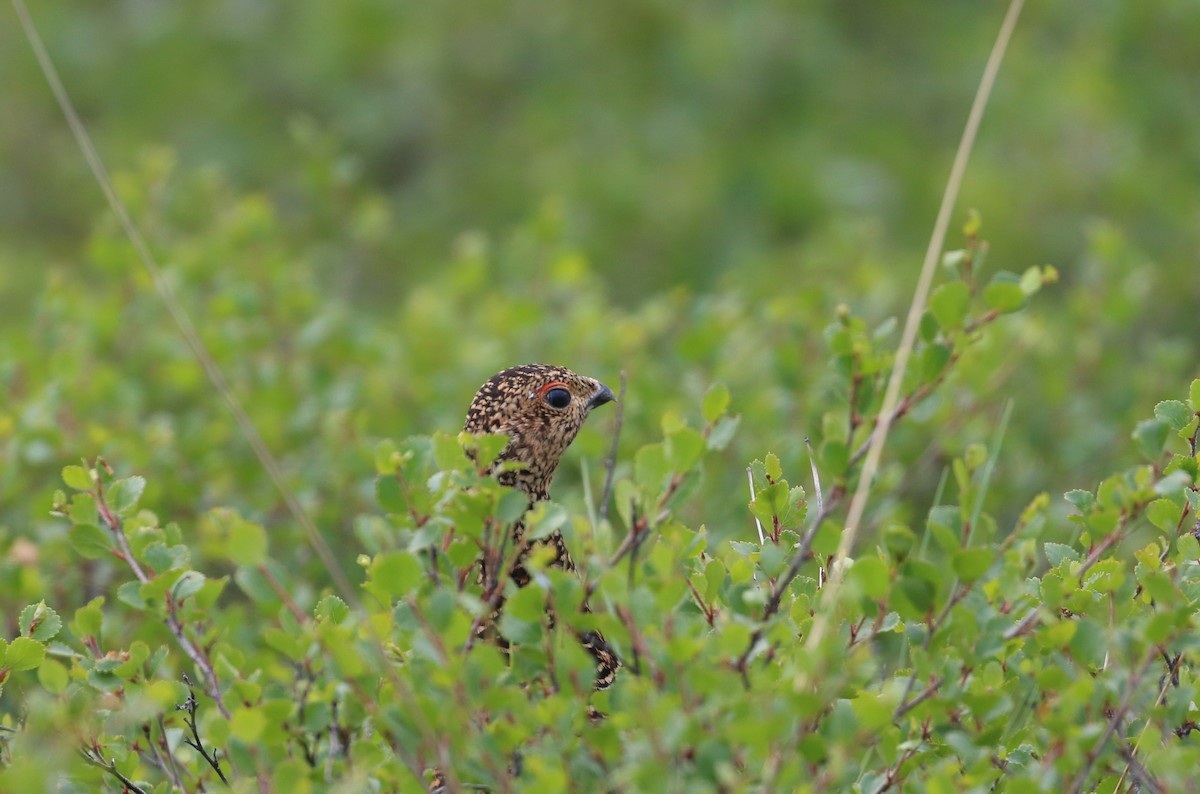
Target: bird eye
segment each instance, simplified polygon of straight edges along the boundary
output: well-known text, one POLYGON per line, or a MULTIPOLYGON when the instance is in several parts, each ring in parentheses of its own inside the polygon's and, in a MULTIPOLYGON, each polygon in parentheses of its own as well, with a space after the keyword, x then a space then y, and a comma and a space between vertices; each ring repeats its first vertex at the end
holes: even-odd
POLYGON ((560 387, 555 387, 546 391, 544 397, 546 402, 552 407, 558 409, 562 409, 567 407, 572 399, 570 393, 567 389, 560 387))

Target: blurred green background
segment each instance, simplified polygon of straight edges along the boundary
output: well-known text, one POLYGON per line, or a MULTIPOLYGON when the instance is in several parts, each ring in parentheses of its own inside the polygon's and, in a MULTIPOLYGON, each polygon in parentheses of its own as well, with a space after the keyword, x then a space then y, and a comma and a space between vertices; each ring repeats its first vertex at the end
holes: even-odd
MULTIPOLYGON (((1004 9, 1004 3, 742 2, 244 2, 47 2, 31 9, 66 84, 180 296, 304 498, 330 533, 370 532, 372 445, 380 437, 457 430, 474 388, 499 368, 532 359, 563 363, 614 384, 622 368, 630 375, 621 469, 671 410, 698 424, 699 398, 714 380, 728 382, 742 423, 735 444, 708 467, 709 484, 688 509, 726 536, 750 531, 741 484, 746 462, 776 450, 794 483, 808 481, 803 441, 842 397, 822 336, 840 303, 877 326, 905 313, 961 127, 1004 9)), ((1015 401, 988 508, 1012 518, 1036 492, 1085 487, 1136 459, 1128 433, 1159 399, 1180 398, 1197 368, 1200 228, 1200 12, 1191 0, 1096 3, 1029 3, 1017 29, 970 164, 954 227, 975 207, 991 246, 985 272, 1054 263, 1063 281, 976 346, 944 393, 899 427, 886 457, 914 500, 876 505, 878 519, 918 520, 950 455, 990 436, 1006 401, 1015 401)), ((47 554, 66 527, 46 517, 60 466, 99 452, 151 481, 145 503, 181 522, 223 503, 275 524, 281 542, 303 545, 113 223, 9 8, 0 8, 0 390, 0 551, 22 535, 38 535, 47 554)), ((611 413, 580 437, 555 495, 578 503, 581 464, 595 486, 611 429, 611 413)), ((8 555, 0 574, 29 595, 59 563, 31 566, 8 555)))

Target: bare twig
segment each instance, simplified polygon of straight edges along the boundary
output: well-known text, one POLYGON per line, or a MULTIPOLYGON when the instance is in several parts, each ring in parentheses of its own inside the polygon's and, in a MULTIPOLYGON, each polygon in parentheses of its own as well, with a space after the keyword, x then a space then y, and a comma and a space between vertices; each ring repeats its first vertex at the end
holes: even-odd
POLYGON ((216 772, 222 782, 228 786, 229 782, 221 768, 217 755, 218 751, 215 747, 211 755, 204 747, 199 734, 196 720, 197 704, 189 678, 184 674, 183 679, 189 690, 189 695, 183 704, 176 706, 177 710, 185 712, 184 721, 191 733, 190 737, 184 735, 184 742, 199 752, 203 758, 216 772))
POLYGON ((117 769, 115 759, 105 761, 97 748, 80 748, 79 753, 86 762, 104 770, 119 780, 125 791, 134 794, 147 794, 146 790, 141 787, 125 776, 117 769))

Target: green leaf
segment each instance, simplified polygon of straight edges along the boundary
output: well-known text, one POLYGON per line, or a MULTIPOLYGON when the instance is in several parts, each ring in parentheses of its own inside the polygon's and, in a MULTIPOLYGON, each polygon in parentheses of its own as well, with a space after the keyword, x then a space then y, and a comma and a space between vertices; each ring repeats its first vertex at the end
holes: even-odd
POLYGON ((682 427, 668 434, 665 440, 665 444, 667 460, 671 470, 675 472, 682 472, 690 470, 697 462, 706 447, 706 441, 702 433, 692 428, 682 427))
POLYGON ((86 559, 99 559, 110 555, 114 547, 111 533, 94 524, 83 524, 77 523, 72 526, 68 532, 68 536, 73 549, 86 559))
POLYGON ((891 586, 888 567, 885 562, 877 557, 864 557, 854 561, 847 574, 847 580, 856 583, 868 597, 875 601, 879 601, 885 598, 891 586))
POLYGON ((1178 432, 1190 422, 1194 416, 1194 412, 1183 402, 1175 400, 1161 401, 1154 408, 1155 417, 1166 424, 1173 431, 1178 432))
POLYGON ((946 551, 951 552, 958 550, 962 544, 960 540, 962 536, 962 520, 960 507, 953 505, 940 505, 930 510, 927 522, 928 528, 941 548, 946 551))
POLYGON ((1168 607, 1176 601, 1178 593, 1171 580, 1169 575, 1161 571, 1148 571, 1138 578, 1145 592, 1151 597, 1159 608, 1168 607))
POLYGON ((52 694, 60 694, 65 691, 69 682, 69 674, 66 667, 53 659, 44 659, 38 667, 38 681, 42 687, 52 694))
POLYGON ((978 210, 974 208, 969 208, 967 219, 964 223, 962 230, 963 235, 967 237, 973 237, 978 235, 982 225, 982 220, 981 215, 978 210))
POLYGON ((1195 412, 1200 412, 1200 379, 1194 379, 1191 383, 1189 389, 1189 400, 1191 409, 1195 412))
POLYGON ((709 450, 718 451, 725 449, 733 437, 740 423, 740 416, 723 416, 716 421, 708 435, 707 446, 709 450))
POLYGON ((456 438, 443 433, 439 433, 432 436, 434 458, 436 465, 443 470, 452 470, 468 468, 471 463, 464 450, 462 443, 456 438))
POLYGON ((933 291, 929 300, 929 308, 934 317, 942 327, 948 330, 955 330, 963 326, 970 304, 970 293, 967 284, 962 281, 955 280, 943 284, 933 291))
POLYGON ((188 570, 183 573, 171 588, 172 596, 176 602, 182 601, 189 597, 194 595, 202 589, 207 578, 202 573, 192 570, 188 570))
POLYGON ((385 474, 377 477, 375 483, 375 496, 377 504, 386 512, 393 514, 400 514, 408 512, 408 505, 399 481, 394 474, 385 474))
POLYGON ((255 567, 261 564, 265 558, 268 545, 267 535, 265 529, 257 523, 236 516, 230 523, 228 541, 228 554, 234 563, 241 566, 255 567))
POLYGON ((764 459, 764 470, 769 481, 775 482, 782 478, 782 469, 780 461, 778 457, 775 453, 767 453, 764 459))
POLYGON ((1024 305, 1026 298, 1025 292, 1022 290, 1019 276, 1008 271, 1002 271, 995 274, 983 291, 984 303, 991 309, 1001 313, 1008 313, 1018 310, 1024 305))
POLYGON ((1043 549, 1048 563, 1051 568, 1057 568, 1063 559, 1069 559, 1075 561, 1079 559, 1079 553, 1072 547, 1056 543, 1045 543, 1043 549))
POLYGON ((523 621, 518 619, 506 609, 502 615, 499 624, 499 630, 504 637, 511 642, 521 644, 533 644, 539 642, 542 636, 542 630, 541 621, 523 621))
POLYGON ((706 565, 704 574, 706 582, 705 598, 711 602, 720 592, 726 577, 726 566, 719 560, 713 559, 706 565))
POLYGON ((908 526, 900 524, 891 524, 884 530, 884 544, 890 554, 897 559, 901 559, 910 553, 916 541, 916 535, 908 526))
POLYGON ((862 692, 850 702, 860 725, 866 730, 873 731, 892 722, 892 713, 896 704, 888 701, 879 694, 868 690, 862 692))
POLYGON ((112 510, 119 515, 125 515, 135 507, 143 492, 146 484, 145 478, 138 476, 133 476, 118 480, 111 485, 107 493, 107 501, 112 510))
POLYGON ((0 668, 6 668, 12 671, 22 671, 37 668, 42 662, 45 655, 45 646, 40 642, 28 637, 18 637, 10 643, 0 662, 0 668))
POLYGON ((953 567, 957 576, 966 583, 974 582, 985 574, 996 557, 995 552, 988 548, 966 548, 955 552, 953 559, 953 567))
POLYGON ((900 591, 917 611, 917 615, 908 614, 908 618, 922 615, 933 607, 937 593, 937 587, 936 583, 943 574, 938 568, 927 562, 916 560, 910 560, 903 565, 900 572, 899 587, 900 591))
POLYGON ((103 614, 102 607, 105 599, 101 596, 94 599, 86 605, 77 609, 75 613, 72 631, 81 639, 88 636, 100 639, 103 621, 103 614))
POLYGON ((665 481, 670 472, 663 444, 652 444, 643 446, 635 453, 634 464, 634 478, 637 484, 656 494, 666 485, 665 481))
POLYGON ((1043 285, 1043 275, 1041 269, 1035 266, 1026 269, 1022 274, 1020 278, 1020 285, 1023 292, 1028 296, 1035 294, 1041 290, 1043 285))
POLYGON ((1062 620, 1057 622, 1044 625, 1036 631, 1036 640, 1041 647, 1048 649, 1061 649, 1070 643, 1076 632, 1077 628, 1075 622, 1068 620, 1062 620))
POLYGON ((147 604, 141 593, 141 584, 137 581, 127 581, 118 587, 117 592, 117 599, 121 602, 126 604, 132 608, 142 610, 147 608, 147 604))
POLYGON ((395 551, 377 554, 374 558, 369 570, 369 575, 372 582, 382 587, 385 593, 395 596, 404 596, 420 584, 424 576, 421 564, 413 555, 405 551, 395 551))
POLYGON ((267 719, 260 709, 252 707, 241 707, 233 712, 230 724, 230 729, 233 736, 246 743, 254 743, 260 738, 267 725, 267 719))
POLYGON ((702 407, 702 413, 706 422, 712 423, 725 414, 730 402, 730 393, 728 388, 725 384, 718 382, 712 384, 704 396, 702 407))
POLYGON ((178 545, 168 547, 164 542, 154 541, 145 547, 140 556, 147 564, 157 571, 161 572, 181 568, 188 565, 190 557, 190 551, 186 546, 178 545))
POLYGON ((460 434, 459 438, 465 449, 472 451, 475 464, 480 467, 487 467, 493 464, 507 446, 510 440, 507 434, 493 433, 476 436, 471 436, 467 434, 460 434))
POLYGON ((926 346, 921 355, 921 377, 926 381, 931 381, 941 374, 949 362, 951 354, 951 346, 933 343, 926 346))
POLYGON ((1078 509, 1081 513, 1085 513, 1090 510, 1095 503, 1095 496, 1090 491, 1075 489, 1065 493, 1064 498, 1078 509))
POLYGON ((139 640, 134 642, 129 646, 128 659, 112 670, 114 674, 126 679, 132 679, 141 672, 143 664, 150 655, 149 646, 144 642, 139 640))
POLYGON ((62 620, 54 610, 41 601, 37 604, 29 605, 22 610, 19 617, 19 627, 21 635, 40 641, 46 641, 57 635, 62 626, 62 620))
POLYGON ((390 439, 383 439, 375 445, 374 456, 376 471, 379 479, 384 479, 394 474, 399 467, 402 459, 394 441, 390 439))
POLYGON ((1131 436, 1137 445, 1139 452, 1148 460, 1157 460, 1161 454, 1170 430, 1167 424, 1158 420, 1143 420, 1137 424, 1131 436))
POLYGON ((1182 535, 1176 539, 1176 553, 1179 561, 1190 560, 1194 560, 1200 557, 1200 540, 1190 533, 1182 535))
POLYGON ((463 538, 455 538, 445 552, 446 556, 455 567, 465 568, 471 565, 479 556, 478 546, 470 540, 463 538))
POLYGON ((340 623, 348 617, 350 613, 349 607, 340 597, 328 594, 319 601, 314 609, 314 617, 319 621, 328 621, 336 624, 340 623))
POLYGON ((89 473, 84 467, 76 465, 63 467, 61 474, 64 483, 69 487, 78 491, 89 491, 92 486, 92 481, 89 473))
POLYGON ((542 619, 546 611, 546 592, 536 585, 531 584, 518 590, 517 594, 508 599, 504 608, 505 612, 512 615, 515 619, 526 622, 536 622, 542 619))
POLYGON ((967 259, 967 251, 964 249, 955 249, 944 252, 941 259, 941 266, 952 271, 956 270, 967 259))
POLYGON ((1169 499, 1161 498, 1153 501, 1146 508, 1146 516, 1152 524, 1165 532, 1173 532, 1179 521, 1182 514, 1182 508, 1169 499))
POLYGON ((500 523, 507 526, 512 524, 521 518, 527 511, 530 503, 528 495, 521 491, 513 489, 505 489, 501 493, 496 505, 495 516, 500 523))

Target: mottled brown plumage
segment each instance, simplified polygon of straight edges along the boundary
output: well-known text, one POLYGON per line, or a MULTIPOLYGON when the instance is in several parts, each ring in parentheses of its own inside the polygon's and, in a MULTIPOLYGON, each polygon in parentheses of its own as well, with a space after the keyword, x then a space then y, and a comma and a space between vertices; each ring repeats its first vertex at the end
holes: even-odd
MULTIPOLYGON (((502 483, 525 491, 532 502, 548 498, 553 476, 563 453, 574 439, 592 409, 615 399, 612 391, 601 382, 561 367, 529 364, 507 369, 495 375, 479 388, 468 411, 465 430, 474 433, 496 433, 508 435, 510 440, 496 462, 515 461, 521 465, 514 470, 501 471, 497 479, 502 483)), ((608 688, 620 664, 618 658, 598 632, 584 632, 579 640, 597 661, 596 688, 608 688)), ((560 533, 556 532, 541 542, 556 550, 550 565, 574 571, 574 564, 560 533)), ((519 554, 509 573, 515 583, 523 588, 531 578, 522 565, 530 550, 526 548, 519 554)), ((512 529, 512 543, 521 547, 524 527, 519 521, 512 529)))

